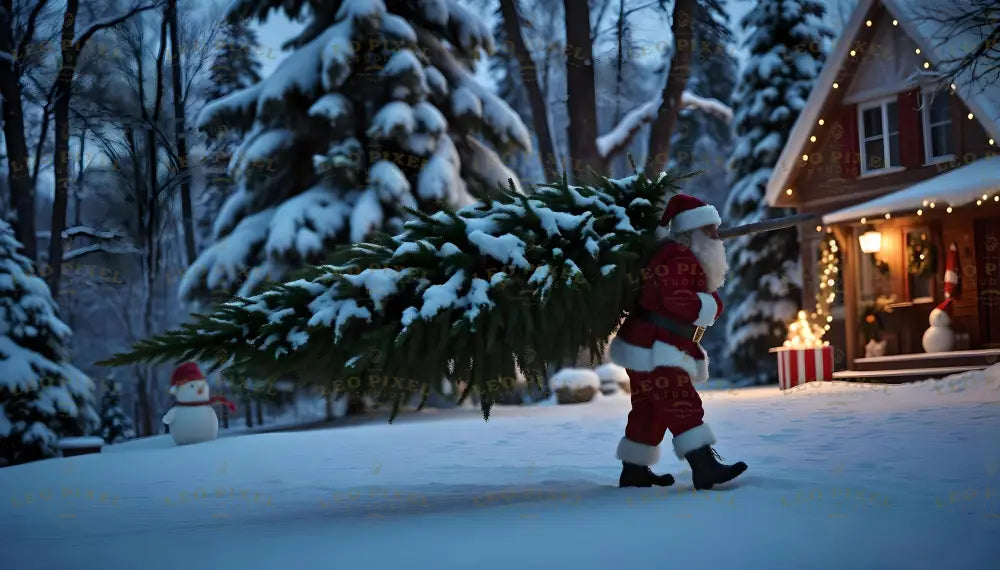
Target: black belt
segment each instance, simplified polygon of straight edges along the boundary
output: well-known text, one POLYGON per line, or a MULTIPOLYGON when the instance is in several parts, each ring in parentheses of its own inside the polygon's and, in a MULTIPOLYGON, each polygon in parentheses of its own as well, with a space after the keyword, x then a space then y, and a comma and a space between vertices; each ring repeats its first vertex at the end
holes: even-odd
POLYGON ((632 313, 639 318, 666 330, 697 343, 701 340, 706 329, 705 327, 690 325, 669 319, 659 314, 643 309, 639 308, 632 313))

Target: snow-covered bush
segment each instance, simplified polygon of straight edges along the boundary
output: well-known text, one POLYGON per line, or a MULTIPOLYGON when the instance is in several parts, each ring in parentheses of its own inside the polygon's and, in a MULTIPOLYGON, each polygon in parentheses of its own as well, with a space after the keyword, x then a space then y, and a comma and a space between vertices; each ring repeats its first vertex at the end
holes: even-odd
POLYGON ((630 379, 625 368, 613 363, 606 363, 595 370, 600 380, 601 388, 602 393, 608 395, 616 393, 620 390, 630 394, 630 379))
POLYGON ((93 408, 94 384, 85 374, 70 364, 65 344, 70 340, 71 330, 57 316, 55 303, 45 282, 34 275, 30 261, 18 253, 20 246, 9 223, 0 219, 0 465, 21 463, 58 455, 59 438, 87 435, 97 427, 98 417, 93 408))
POLYGON ((549 379, 550 388, 556 393, 558 404, 582 403, 591 401, 601 388, 601 380, 596 372, 588 369, 572 368, 567 368, 559 371, 549 379))

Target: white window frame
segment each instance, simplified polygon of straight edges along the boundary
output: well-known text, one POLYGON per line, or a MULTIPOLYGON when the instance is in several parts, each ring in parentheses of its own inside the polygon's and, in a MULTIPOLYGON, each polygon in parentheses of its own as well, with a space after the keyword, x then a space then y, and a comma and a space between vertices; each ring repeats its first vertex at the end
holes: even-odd
MULTIPOLYGON (((891 96, 858 104, 857 120, 858 128, 859 145, 861 160, 861 175, 878 175, 901 171, 905 169, 902 165, 890 165, 889 129, 887 106, 892 103, 897 103, 897 114, 898 112, 898 100, 897 96, 891 96), (867 165, 867 158, 865 148, 866 139, 863 120, 864 112, 876 108, 881 108, 883 149, 886 165, 881 168, 868 170, 867 165)), ((897 116, 897 129, 899 125, 897 116)))
MULTIPOLYGON (((953 161, 956 157, 953 153, 937 157, 932 156, 933 149, 931 138, 931 127, 947 124, 951 127, 950 134, 952 138, 953 148, 955 143, 952 117, 950 111, 951 100, 949 100, 949 114, 947 122, 940 122, 933 125, 930 124, 930 111, 929 98, 934 96, 937 89, 933 88, 925 88, 920 91, 922 123, 925 157, 925 164, 930 165, 940 163, 953 161)), ((945 91, 944 93, 950 97, 953 95, 945 91)))

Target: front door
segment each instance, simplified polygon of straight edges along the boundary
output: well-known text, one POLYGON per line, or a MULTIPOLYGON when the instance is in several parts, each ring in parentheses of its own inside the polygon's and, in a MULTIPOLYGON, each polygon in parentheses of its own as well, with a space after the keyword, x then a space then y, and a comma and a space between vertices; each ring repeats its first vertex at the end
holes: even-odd
POLYGON ((975 231, 976 268, 980 324, 982 344, 987 347, 1000 347, 1000 217, 976 220, 975 231))

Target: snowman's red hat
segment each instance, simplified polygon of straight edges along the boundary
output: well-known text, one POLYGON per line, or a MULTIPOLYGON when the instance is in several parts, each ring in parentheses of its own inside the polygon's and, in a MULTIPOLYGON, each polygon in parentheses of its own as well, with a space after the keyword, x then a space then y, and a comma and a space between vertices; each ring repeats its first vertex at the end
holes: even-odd
POLYGON ((952 298, 948 298, 938 305, 935 309, 946 313, 949 317, 953 316, 953 311, 954 301, 952 298))
POLYGON ((721 225, 721 218, 716 208, 692 196, 684 194, 675 194, 670 200, 661 219, 660 225, 666 226, 669 222, 671 232, 675 234, 689 231, 700 227, 712 225, 721 225))
POLYGON ((171 382, 170 391, 174 392, 178 386, 193 381, 204 380, 205 376, 195 362, 186 362, 179 365, 174 371, 171 377, 171 382))

